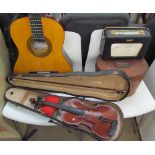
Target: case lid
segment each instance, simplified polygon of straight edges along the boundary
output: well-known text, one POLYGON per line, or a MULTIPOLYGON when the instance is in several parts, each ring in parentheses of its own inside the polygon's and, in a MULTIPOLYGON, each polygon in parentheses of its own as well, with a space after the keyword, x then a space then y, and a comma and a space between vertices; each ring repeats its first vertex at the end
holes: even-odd
POLYGON ((122 71, 123 71, 127 74, 129 78, 136 79, 143 78, 145 75, 148 69, 149 68, 147 63, 145 59, 141 59, 119 60, 103 60, 101 56, 100 55, 97 59, 96 64, 96 69, 99 70, 103 70, 120 69, 122 71))
POLYGON ((128 39, 128 37, 132 38, 133 37, 151 37, 150 34, 150 32, 148 28, 144 27, 108 27, 104 29, 105 35, 111 38, 124 37, 122 38, 127 37, 128 39))
POLYGON ((129 81, 127 76, 124 72, 117 70, 107 70, 109 71, 89 72, 78 72, 59 74, 61 73, 41 74, 21 74, 9 76, 8 80, 10 84, 14 86, 30 88, 44 90, 52 91, 69 94, 77 96, 91 97, 109 101, 116 101, 121 100, 127 96, 130 88, 129 81))

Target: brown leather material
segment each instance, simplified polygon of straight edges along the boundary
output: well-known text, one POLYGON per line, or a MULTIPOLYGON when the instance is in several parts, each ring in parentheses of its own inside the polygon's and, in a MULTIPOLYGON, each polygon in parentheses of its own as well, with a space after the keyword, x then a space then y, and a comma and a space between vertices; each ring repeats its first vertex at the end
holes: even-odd
POLYGON ((80 73, 60 74, 51 74, 49 77, 49 74, 46 76, 41 75, 40 77, 36 75, 32 76, 32 74, 28 75, 13 75, 8 78, 9 83, 10 83, 14 86, 30 88, 37 89, 52 91, 70 94, 78 96, 91 97, 97 98, 110 101, 117 101, 122 99, 127 96, 129 89, 129 82, 126 75, 122 72, 117 71, 115 70, 111 71, 106 72, 108 71, 102 72, 104 71, 93 73, 80 73))
MULTIPOLYGON (((5 98, 10 101, 14 104, 35 112, 45 116, 46 117, 50 117, 42 113, 40 109, 35 108, 34 104, 31 103, 31 98, 39 98, 37 97, 42 96, 53 95, 50 93, 49 95, 49 92, 41 92, 34 90, 30 90, 19 88, 10 88, 6 91, 5 96, 5 98)), ((112 103, 108 102, 97 102, 85 100, 80 99, 72 97, 63 97, 59 96, 63 99, 64 103, 68 103, 75 99, 81 102, 87 106, 92 107, 104 105, 102 106, 108 106, 112 108, 112 109, 116 111, 117 117, 117 127, 115 132, 113 136, 104 140, 116 140, 120 135, 122 131, 123 125, 123 115, 121 109, 116 105, 112 103)), ((54 116, 55 118, 61 121, 63 121, 61 116, 61 112, 63 115, 63 111, 59 110, 57 111, 57 115, 54 116)), ((109 113, 108 113, 109 115, 111 114, 109 113)))
POLYGON ((128 95, 129 96, 133 95, 138 87, 140 83, 143 79, 145 75, 148 70, 149 67, 145 59, 141 59, 119 60, 103 60, 101 56, 100 55, 97 59, 96 64, 96 70, 99 71, 115 69, 118 69, 124 72, 128 75, 130 83, 130 91, 128 95))

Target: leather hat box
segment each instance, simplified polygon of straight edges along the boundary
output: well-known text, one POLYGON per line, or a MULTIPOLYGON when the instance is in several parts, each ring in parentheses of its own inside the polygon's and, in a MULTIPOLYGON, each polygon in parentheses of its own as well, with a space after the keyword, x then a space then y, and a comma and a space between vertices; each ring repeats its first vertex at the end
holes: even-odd
POLYGON ((103 57, 99 56, 97 59, 96 64, 96 69, 97 71, 113 69, 118 69, 125 72, 128 75, 130 83, 130 90, 128 96, 130 96, 134 94, 140 83, 143 79, 148 69, 149 68, 147 63, 145 59, 141 59, 119 60, 106 60, 101 58, 103 57))

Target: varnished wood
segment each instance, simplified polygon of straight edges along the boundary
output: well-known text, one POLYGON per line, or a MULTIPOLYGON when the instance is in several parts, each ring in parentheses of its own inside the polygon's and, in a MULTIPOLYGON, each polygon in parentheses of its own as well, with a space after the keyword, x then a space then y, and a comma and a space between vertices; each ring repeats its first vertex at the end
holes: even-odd
POLYGON ((27 45, 27 43, 28 39, 32 36, 31 31, 30 22, 28 17, 26 17, 18 19, 11 24, 10 30, 11 36, 14 42, 18 49, 19 54, 13 71, 15 73, 19 73, 40 72, 47 72, 45 71, 52 72, 72 72, 72 68, 71 66, 64 56, 62 52, 62 50, 64 39, 64 33, 63 29, 60 24, 56 22, 56 21, 49 18, 42 17, 41 20, 42 20, 42 24, 44 35, 50 41, 52 45, 52 49, 49 55, 44 57, 38 57, 33 55, 30 51, 27 45))

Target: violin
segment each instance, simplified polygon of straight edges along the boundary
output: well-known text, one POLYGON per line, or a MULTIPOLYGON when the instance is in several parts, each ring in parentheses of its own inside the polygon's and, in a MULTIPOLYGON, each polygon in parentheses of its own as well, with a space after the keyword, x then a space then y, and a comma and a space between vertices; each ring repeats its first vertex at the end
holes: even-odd
POLYGON ((103 139, 107 140, 111 138, 115 133, 117 129, 118 121, 118 115, 116 110, 111 106, 107 104, 103 105, 91 106, 80 100, 75 98, 67 99, 69 100, 64 101, 62 105, 61 104, 57 104, 50 102, 46 102, 45 98, 48 97, 49 96, 44 97, 38 97, 36 100, 35 98, 31 98, 30 101, 32 104, 35 104, 35 108, 39 108, 42 106, 47 106, 62 110, 60 114, 63 121, 65 123, 68 125, 79 127, 81 125, 82 125, 88 128, 91 133, 100 138, 103 139))

